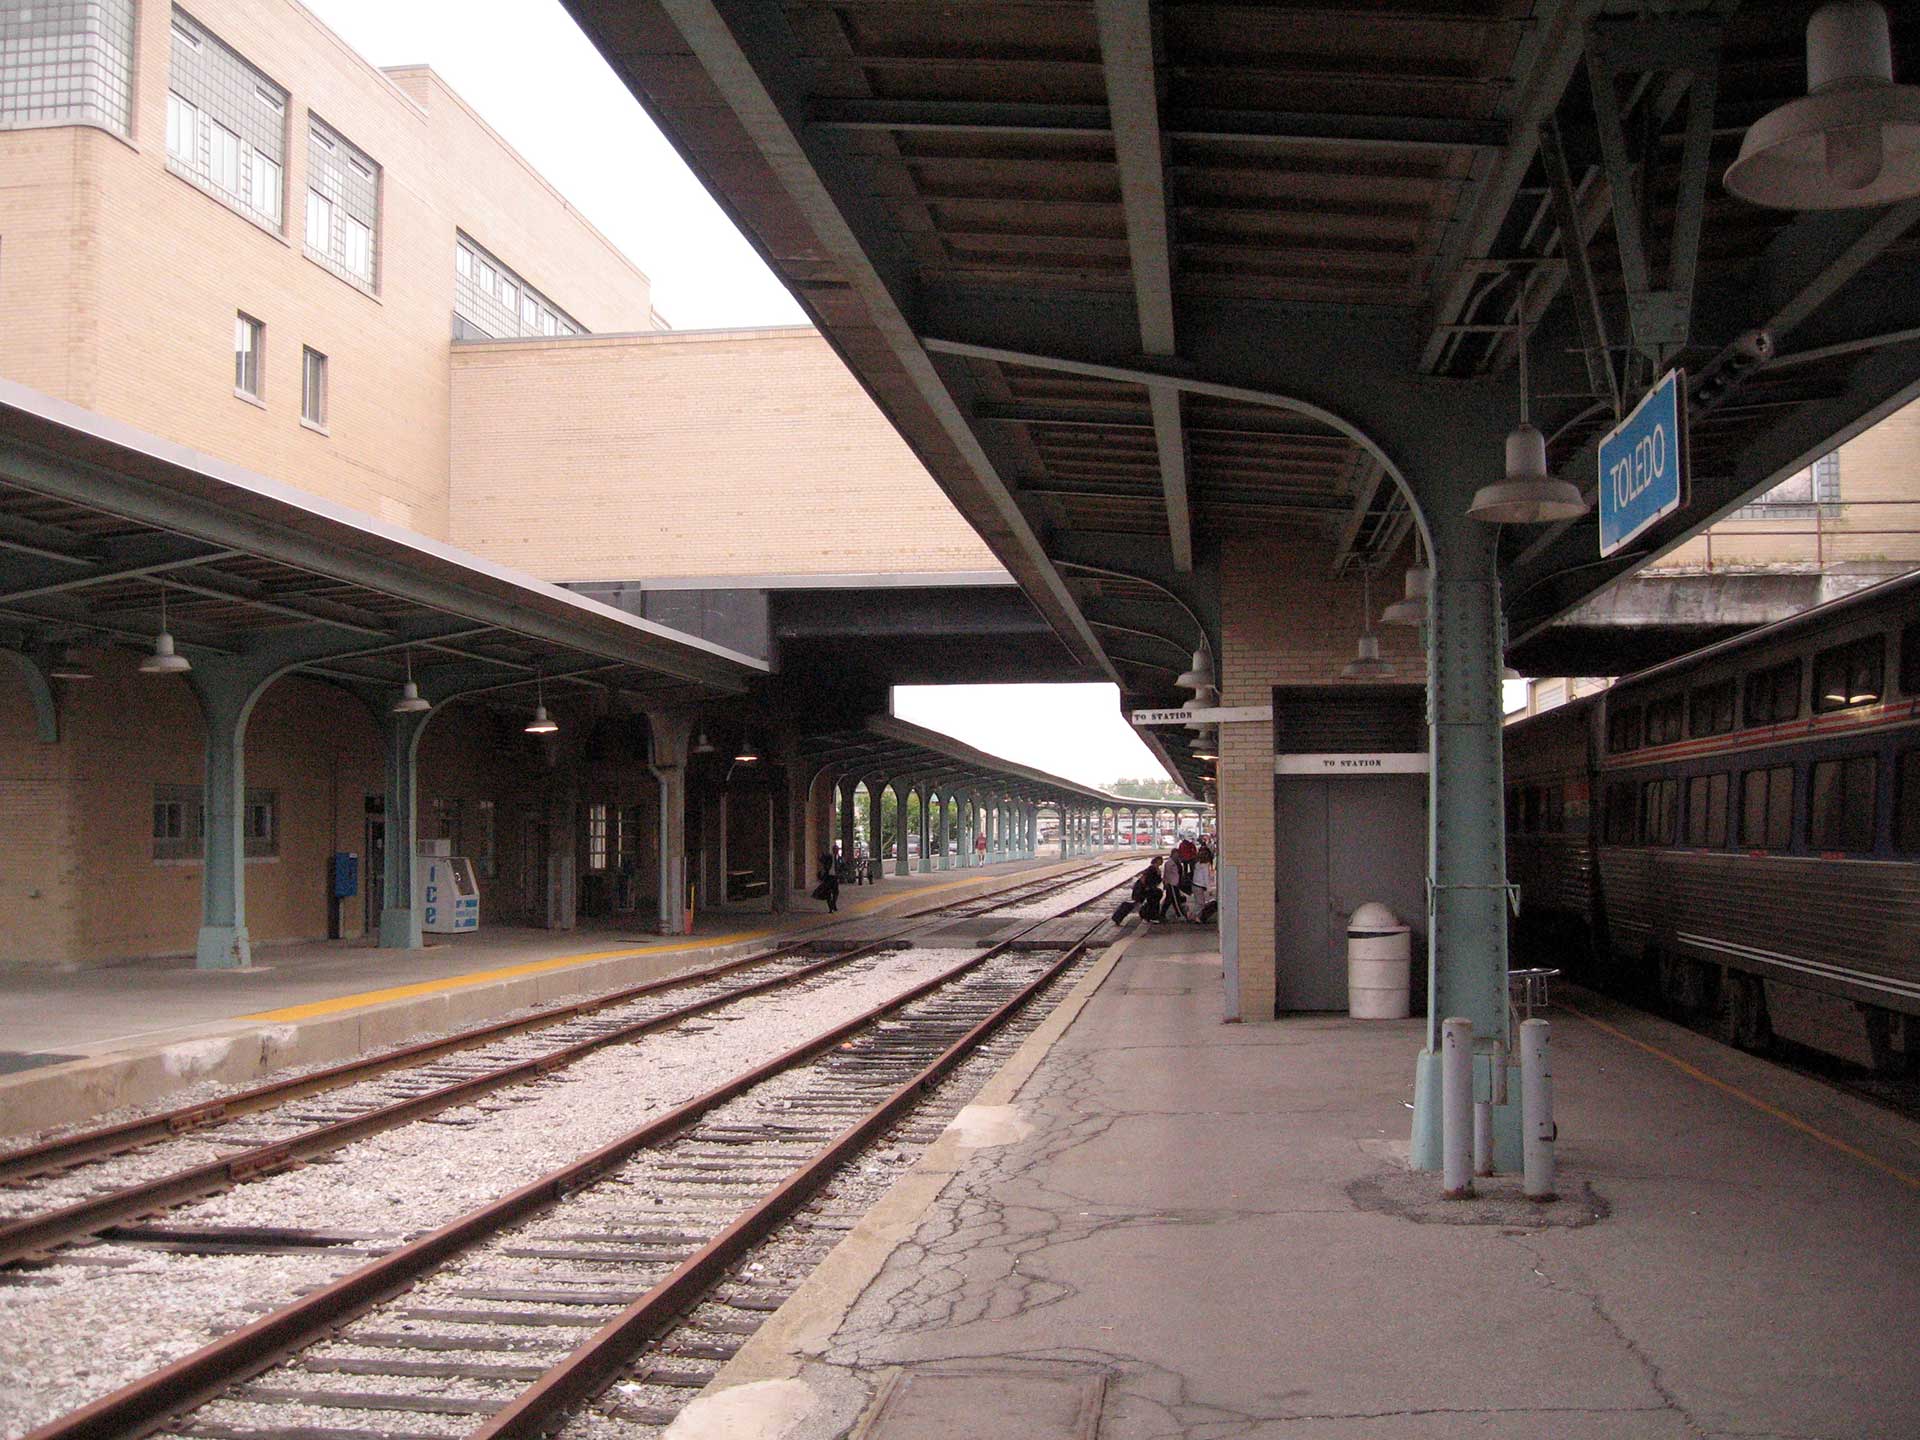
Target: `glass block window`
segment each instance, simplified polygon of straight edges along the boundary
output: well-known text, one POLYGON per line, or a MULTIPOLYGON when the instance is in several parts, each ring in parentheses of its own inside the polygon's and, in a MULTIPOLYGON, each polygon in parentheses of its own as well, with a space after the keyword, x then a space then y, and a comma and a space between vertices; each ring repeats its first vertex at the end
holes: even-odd
POLYGON ((238 393, 257 399, 263 395, 264 326, 261 322, 243 313, 236 316, 235 345, 235 388, 238 393))
POLYGON ((88 124, 130 139, 134 17, 132 0, 56 0, 52 3, 0 0, 0 130, 88 124))
POLYGON ((183 12, 175 9, 172 19, 167 125, 168 167, 254 222, 278 233, 283 221, 287 92, 183 12))
POLYGON ((1834 504, 1840 500, 1840 466, 1838 452, 1833 452, 1762 494, 1753 502, 1740 508, 1731 518, 1745 520, 1813 518, 1816 514, 1816 504, 1834 504))
POLYGON ((455 268, 454 333, 456 339, 512 338, 587 333, 584 328, 540 292, 466 235, 456 237, 455 268))
POLYGON ((317 117, 310 116, 308 166, 309 189, 305 246, 308 256, 351 283, 372 294, 378 287, 376 238, 379 222, 380 166, 317 117))

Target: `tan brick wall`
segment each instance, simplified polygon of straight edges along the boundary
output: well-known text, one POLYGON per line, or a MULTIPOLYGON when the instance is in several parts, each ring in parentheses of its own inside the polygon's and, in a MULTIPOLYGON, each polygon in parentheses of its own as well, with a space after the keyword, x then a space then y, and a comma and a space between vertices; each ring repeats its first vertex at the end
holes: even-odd
POLYGON ((371 67, 291 0, 203 0, 190 8, 198 21, 289 92, 283 230, 276 236, 166 169, 165 113, 170 57, 168 7, 150 0, 140 10, 132 144, 87 127, 0 133, 0 375, 438 538, 446 537, 454 232, 462 228, 594 331, 645 330, 652 325, 649 282, 431 73, 412 69, 394 79, 371 67), (377 297, 368 296, 303 255, 307 117, 311 110, 383 166, 377 297), (234 396, 232 345, 236 311, 266 323, 265 408, 234 396), (303 345, 330 356, 329 435, 300 425, 300 364, 303 345))
MULTIPOLYGON (((1360 580, 1331 578, 1331 541, 1302 534, 1288 536, 1287 564, 1276 567, 1272 537, 1251 537, 1226 543, 1221 555, 1221 604, 1223 619, 1220 692, 1223 707, 1269 705, 1277 685, 1341 683, 1341 669, 1353 659, 1363 611, 1360 580)), ((1223 862, 1239 867, 1239 1015, 1247 1021, 1272 1019, 1275 1001, 1274 746, 1271 722, 1223 724, 1218 803, 1223 862)), ((1423 683, 1425 671, 1417 627, 1378 626, 1378 612, 1402 594, 1403 572, 1396 568, 1372 587, 1371 605, 1382 656, 1394 662, 1404 680, 1423 683)))
POLYGON ((454 346, 453 542, 545 578, 568 581, 737 575, 938 572, 999 569, 997 562, 816 331, 790 328, 552 341, 481 342, 454 346))
POLYGON ((1839 449, 1840 504, 1823 507, 1821 515, 1723 521, 1660 559, 1654 569, 1715 570, 1758 565, 1896 567, 1920 566, 1920 402, 1911 403, 1839 449))
MULTIPOLYGON (((55 683, 62 725, 58 745, 37 742, 23 682, 11 665, 0 669, 0 799, 7 821, 0 829, 0 967, 41 967, 193 950, 200 921, 203 868, 199 861, 154 861, 150 844, 154 785, 199 785, 204 775, 204 731, 198 706, 187 682, 139 675, 132 651, 85 651, 99 678, 83 683, 55 683)), ((247 862, 247 923, 256 944, 326 935, 325 859, 335 849, 362 850, 365 796, 384 787, 377 728, 364 706, 333 686, 292 677, 272 685, 254 709, 247 736, 247 785, 276 791, 280 830, 279 856, 247 862)), ((359 934, 361 910, 356 900, 344 911, 344 934, 359 934)))

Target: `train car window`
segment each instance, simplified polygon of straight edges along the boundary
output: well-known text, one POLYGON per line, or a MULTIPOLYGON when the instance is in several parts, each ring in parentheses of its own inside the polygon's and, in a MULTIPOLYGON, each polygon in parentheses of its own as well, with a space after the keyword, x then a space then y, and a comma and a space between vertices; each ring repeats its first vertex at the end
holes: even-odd
POLYGON ((1682 736, 1685 699, 1680 694, 1648 704, 1645 714, 1645 740, 1648 745, 1660 745, 1679 740, 1682 736))
POLYGON ((1646 781, 1642 788, 1642 820, 1641 839, 1643 843, 1655 845, 1672 845, 1675 839, 1678 781, 1673 779, 1646 781))
POLYGON ((1747 675, 1745 688, 1744 724, 1750 727, 1795 719, 1799 712, 1800 661, 1796 659, 1747 675))
POLYGON ((1610 785, 1607 790, 1604 826, 1604 832, 1607 842, 1617 844, 1633 844, 1637 834, 1636 791, 1631 784, 1622 782, 1610 785))
POLYGON ((1877 702, 1883 694, 1884 636, 1874 635, 1820 652, 1815 658, 1813 700, 1815 713, 1822 713, 1877 702))
POLYGON ((1901 632, 1900 645, 1900 683, 1902 692, 1910 696, 1920 695, 1920 620, 1906 626, 1901 632))
POLYGON ((1687 810, 1686 843, 1691 846, 1717 848, 1726 844, 1730 778, 1725 772, 1709 775, 1692 777, 1687 783, 1687 810))
POLYGON ((1793 766, 1780 766, 1747 771, 1744 775, 1740 826, 1740 844, 1747 849, 1785 849, 1791 844, 1793 791, 1793 766))
POLYGON ((1701 687, 1693 691, 1689 699, 1689 733, 1696 737, 1714 735, 1730 732, 1734 727, 1735 696, 1736 688, 1734 680, 1729 680, 1701 687))
POLYGON ((1565 831, 1565 786, 1556 784, 1546 790, 1544 828, 1553 833, 1559 833, 1565 831))
POLYGON ((1877 759, 1873 756, 1863 756, 1814 763, 1812 771, 1808 842, 1812 848, 1825 851, 1870 851, 1874 848, 1877 759))
POLYGON ((1899 755, 1896 779, 1896 811, 1894 819, 1894 844, 1896 849, 1907 852, 1920 851, 1920 749, 1910 749, 1899 755))
POLYGON ((1610 711, 1608 722, 1608 750, 1614 754, 1641 748, 1642 740, 1642 710, 1636 706, 1624 706, 1610 711))

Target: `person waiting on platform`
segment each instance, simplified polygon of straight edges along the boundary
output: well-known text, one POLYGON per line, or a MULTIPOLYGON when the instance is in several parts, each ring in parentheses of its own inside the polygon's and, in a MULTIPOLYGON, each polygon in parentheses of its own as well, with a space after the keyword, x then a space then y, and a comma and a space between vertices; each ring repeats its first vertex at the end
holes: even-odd
POLYGON ((836 913, 840 884, 840 859, 835 849, 829 849, 820 855, 818 883, 811 893, 813 898, 825 901, 829 913, 836 913))
POLYGON ((1155 922, 1162 920, 1166 894, 1162 870, 1164 858, 1156 855, 1149 861, 1148 865, 1136 878, 1132 893, 1137 902, 1142 921, 1155 922))
POLYGON ((976 834, 975 849, 978 863, 984 864, 988 845, 986 833, 984 829, 976 834))
POLYGON ((1206 923, 1213 918, 1216 904, 1213 893, 1215 885, 1215 862, 1214 853, 1204 836, 1197 844, 1193 870, 1192 906, 1195 917, 1201 923, 1206 923))

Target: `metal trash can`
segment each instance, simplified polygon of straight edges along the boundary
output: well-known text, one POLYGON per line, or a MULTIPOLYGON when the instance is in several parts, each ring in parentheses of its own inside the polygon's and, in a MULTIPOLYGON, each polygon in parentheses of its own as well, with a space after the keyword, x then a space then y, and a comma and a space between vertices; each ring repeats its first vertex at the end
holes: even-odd
POLYGON ((1349 1009, 1352 1018, 1393 1019, 1409 1017, 1410 1007, 1411 931, 1388 906, 1370 901, 1358 907, 1350 917, 1348 931, 1349 1009))

